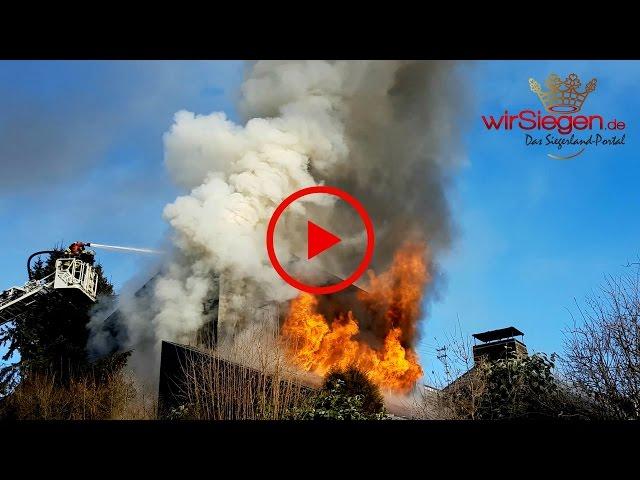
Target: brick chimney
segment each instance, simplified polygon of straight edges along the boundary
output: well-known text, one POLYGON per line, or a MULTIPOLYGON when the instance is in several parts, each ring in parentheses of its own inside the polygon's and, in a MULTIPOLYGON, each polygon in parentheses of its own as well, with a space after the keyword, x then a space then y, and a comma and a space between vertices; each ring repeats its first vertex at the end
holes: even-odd
POLYGON ((483 343, 473 345, 473 351, 474 361, 476 364, 483 358, 488 361, 493 361, 506 358, 508 354, 513 352, 517 355, 528 356, 526 345, 522 342, 524 334, 513 326, 509 327, 475 334, 471 336, 483 343), (522 338, 519 340, 515 338, 517 336, 522 338))

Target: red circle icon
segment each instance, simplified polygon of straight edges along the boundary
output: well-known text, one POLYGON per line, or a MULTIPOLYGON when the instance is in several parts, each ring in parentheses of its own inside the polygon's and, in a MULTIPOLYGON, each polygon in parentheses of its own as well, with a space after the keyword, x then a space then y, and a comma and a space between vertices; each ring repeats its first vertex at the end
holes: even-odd
POLYGON ((313 294, 328 294, 335 293, 348 287, 360 278, 367 268, 373 255, 375 241, 373 224, 368 214, 360 202, 348 193, 335 187, 325 186, 313 186, 298 190, 283 200, 274 212, 268 224, 266 242, 269 259, 277 272, 288 284, 300 290, 313 294), (282 266, 276 256, 274 246, 274 234, 277 223, 285 209, 295 201, 303 197, 318 193, 330 194, 338 197, 353 207, 362 219, 367 233, 367 244, 364 256, 357 269, 347 278, 335 284, 326 286, 316 286, 303 283, 289 275, 282 266))

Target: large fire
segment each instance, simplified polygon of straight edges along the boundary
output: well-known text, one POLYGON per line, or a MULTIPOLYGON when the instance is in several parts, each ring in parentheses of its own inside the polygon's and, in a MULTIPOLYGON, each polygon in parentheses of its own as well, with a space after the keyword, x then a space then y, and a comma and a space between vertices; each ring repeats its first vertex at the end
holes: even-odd
POLYGON ((369 377, 382 388, 400 392, 408 392, 423 373, 413 346, 416 335, 422 296, 425 285, 430 279, 425 261, 426 245, 407 244, 397 252, 389 270, 377 276, 370 271, 368 292, 359 292, 357 298, 365 306, 373 321, 370 329, 376 343, 363 339, 360 323, 351 311, 339 313, 331 321, 319 312, 319 298, 304 292, 291 302, 290 309, 282 330, 294 363, 304 370, 324 375, 333 368, 345 368, 351 364, 368 373, 369 377))

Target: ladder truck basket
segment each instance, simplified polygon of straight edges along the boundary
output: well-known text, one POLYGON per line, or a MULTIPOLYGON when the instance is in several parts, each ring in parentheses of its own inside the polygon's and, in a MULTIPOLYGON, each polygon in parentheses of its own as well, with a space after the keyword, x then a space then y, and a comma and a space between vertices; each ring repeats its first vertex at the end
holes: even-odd
POLYGON ((70 288, 80 290, 89 297, 92 301, 96 301, 97 285, 97 275, 94 269, 91 265, 76 258, 64 258, 56 260, 55 269, 54 289, 66 289, 70 288))
POLYGON ((3 292, 0 292, 0 325, 15 320, 28 313, 30 307, 37 304, 41 297, 47 295, 49 289, 53 284, 53 277, 53 273, 39 280, 32 280, 20 287, 13 287, 3 292))

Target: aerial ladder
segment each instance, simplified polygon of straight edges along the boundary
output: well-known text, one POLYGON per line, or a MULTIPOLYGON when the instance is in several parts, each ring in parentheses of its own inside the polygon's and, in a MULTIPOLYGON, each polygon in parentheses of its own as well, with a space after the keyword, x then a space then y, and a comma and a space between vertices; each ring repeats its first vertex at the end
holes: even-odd
MULTIPOLYGON (((124 251, 130 251, 144 253, 162 253, 155 250, 113 246, 86 242, 74 242, 64 252, 63 256, 56 260, 54 272, 40 279, 32 278, 31 260, 38 255, 55 253, 51 250, 34 252, 27 260, 27 268, 29 279, 24 285, 12 287, 0 293, 0 325, 13 321, 17 321, 26 316, 31 312, 42 307, 44 302, 52 295, 64 295, 65 290, 78 292, 90 302, 95 302, 98 288, 98 277, 93 265, 92 257, 96 254, 85 247, 93 247, 124 251)), ((75 306, 74 302, 69 301, 70 305, 75 306)))

